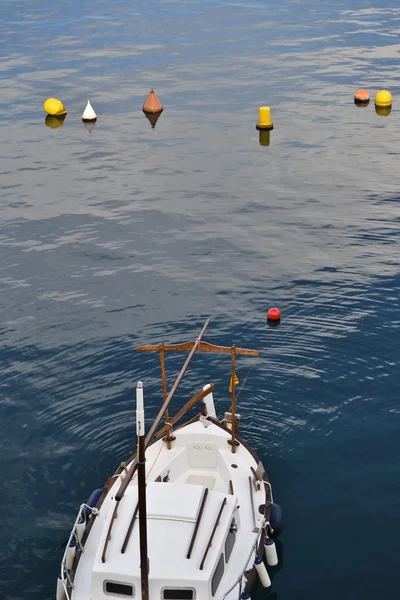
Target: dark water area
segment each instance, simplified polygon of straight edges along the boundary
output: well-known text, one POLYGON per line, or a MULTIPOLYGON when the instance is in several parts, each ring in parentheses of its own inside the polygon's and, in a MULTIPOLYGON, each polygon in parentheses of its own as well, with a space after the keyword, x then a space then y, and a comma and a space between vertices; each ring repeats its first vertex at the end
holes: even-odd
MULTIPOLYGON (((205 340, 261 349, 261 359, 237 361, 240 385, 251 370, 238 399, 242 436, 250 441, 267 466, 276 499, 283 507, 285 522, 279 550, 281 559, 270 594, 257 587, 256 600, 360 600, 396 598, 399 525, 397 506, 400 489, 399 383, 400 273, 399 228, 400 212, 399 41, 400 7, 380 0, 260 2, 186 1, 52 3, 3 0, 0 7, 0 132, 1 136, 0 201, 0 412, 2 431, 0 438, 0 596, 40 562, 41 568, 7 596, 12 600, 54 598, 60 554, 53 551, 67 537, 79 506, 134 449, 134 388, 138 378, 144 381, 148 420, 154 417, 161 401, 158 356, 135 352, 138 344, 194 339, 208 316, 212 318, 205 340), (51 95, 61 99, 69 112, 62 127, 46 127, 42 102, 51 95), (269 146, 260 146, 256 125, 259 105, 268 104, 274 124, 269 146), (140 109, 152 86, 165 107, 154 130, 140 109), (392 111, 386 118, 375 113, 373 98, 378 89, 389 89, 394 97, 392 111), (99 117, 91 133, 80 121, 88 97, 99 117), (372 101, 367 108, 356 108, 352 98, 358 87, 370 90, 372 101), (281 326, 270 330, 264 314, 274 304, 282 310, 281 326)), ((196 355, 175 399, 174 409, 208 381, 216 383, 215 396, 220 416, 229 408, 229 358, 196 355)), ((169 383, 185 358, 168 356, 169 383)))

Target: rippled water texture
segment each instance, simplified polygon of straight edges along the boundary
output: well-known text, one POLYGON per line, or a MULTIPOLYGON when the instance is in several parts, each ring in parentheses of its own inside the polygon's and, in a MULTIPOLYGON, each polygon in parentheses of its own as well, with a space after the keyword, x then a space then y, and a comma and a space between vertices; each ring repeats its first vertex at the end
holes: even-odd
MULTIPOLYGON (((75 1, 50 3, 3 0, 0 6, 0 113, 1 159, 0 246, 1 250, 0 451, 1 486, 0 595, 40 562, 42 566, 9 596, 13 599, 53 599, 60 555, 53 551, 67 535, 79 505, 134 448, 134 384, 139 377, 144 380, 149 420, 160 406, 158 357, 136 353, 136 345, 195 338, 207 316, 213 317, 206 340, 262 349, 261 359, 238 361, 240 384, 252 369, 238 400, 243 436, 250 440, 269 468, 275 498, 284 509, 285 527, 280 546, 281 567, 275 572, 270 600, 383 600, 397 598, 399 462, 399 198, 399 53, 400 8, 379 0, 260 2, 75 1), (356 108, 352 95, 359 88, 391 90, 394 104, 390 116, 377 116, 373 102, 366 108, 356 108), (69 113, 59 128, 46 126, 42 102, 51 95, 62 99, 69 113), (261 146, 255 124, 262 104, 269 104, 274 125, 269 146, 261 146), (154 130, 140 109, 152 86, 165 107, 154 130), (264 314, 272 304, 279 306, 284 314, 279 328, 268 329, 264 314), (89 97, 99 118, 91 133, 80 120, 89 97)), ((173 407, 210 380, 215 382, 220 415, 228 408, 229 359, 197 355, 173 407)), ((168 357, 169 382, 184 359, 168 357)), ((257 588, 257 600, 267 596, 257 588)))

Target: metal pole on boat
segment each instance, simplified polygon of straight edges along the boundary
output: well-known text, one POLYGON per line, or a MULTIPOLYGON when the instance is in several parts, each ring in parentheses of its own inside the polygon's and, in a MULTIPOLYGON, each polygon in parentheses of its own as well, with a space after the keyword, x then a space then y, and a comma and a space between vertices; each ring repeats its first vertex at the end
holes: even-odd
POLYGON ((143 399, 143 384, 139 380, 136 390, 136 423, 138 451, 138 494, 139 516, 140 555, 141 583, 141 600, 149 600, 148 563, 147 538, 147 526, 146 495, 145 438, 144 404, 143 399))

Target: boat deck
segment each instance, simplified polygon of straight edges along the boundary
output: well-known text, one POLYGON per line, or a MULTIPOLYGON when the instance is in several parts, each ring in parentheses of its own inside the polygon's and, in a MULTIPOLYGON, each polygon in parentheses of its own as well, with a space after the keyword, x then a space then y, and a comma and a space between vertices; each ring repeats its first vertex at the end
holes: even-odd
MULTIPOLYGON (((251 491, 249 479, 252 475, 250 467, 257 468, 256 460, 241 444, 234 455, 228 443, 229 433, 211 422, 206 426, 198 421, 177 430, 171 450, 161 439, 146 449, 148 541, 150 597, 161 598, 161 587, 196 587, 196 599, 210 598, 210 581, 224 546, 233 516, 238 527, 236 542, 229 561, 225 566, 225 574, 216 598, 232 584, 243 566, 243 556, 249 554, 263 519, 257 507, 265 501, 265 489, 251 491), (189 560, 187 556, 205 488, 208 492, 203 515, 189 560), (217 518, 223 504, 222 513, 211 544, 208 548, 217 518)), ((128 582, 135 586, 140 596, 139 547, 139 522, 135 522, 125 550, 121 552, 137 503, 137 474, 130 483, 120 504, 103 562, 105 543, 115 504, 114 496, 120 485, 121 477, 117 479, 105 500, 86 543, 84 552, 78 564, 72 600, 106 599, 110 597, 103 592, 104 580, 128 582)))

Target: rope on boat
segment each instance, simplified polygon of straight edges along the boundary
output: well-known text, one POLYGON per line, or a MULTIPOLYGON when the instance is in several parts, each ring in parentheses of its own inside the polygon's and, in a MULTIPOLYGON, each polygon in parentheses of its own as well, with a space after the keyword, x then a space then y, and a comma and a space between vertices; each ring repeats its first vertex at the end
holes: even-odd
MULTIPOLYGON (((0 600, 3 600, 8 597, 13 590, 17 588, 29 578, 32 574, 38 570, 58 552, 65 547, 73 536, 72 531, 71 534, 58 545, 51 555, 44 559, 33 568, 29 571, 18 581, 14 584, 8 588, 4 594, 0 596, 0 600)), ((94 507, 89 506, 85 503, 81 503, 80 511, 84 508, 89 508, 93 515, 97 515, 99 511, 94 507)), ((78 521, 79 515, 77 516, 76 522, 78 521)))
MULTIPOLYGON (((157 455, 151 467, 146 476, 146 480, 148 478, 152 470, 156 463, 163 448, 165 443, 165 440, 163 440, 163 442, 157 455)), ((1 597, 0 599, 1 600, 1 597)))

